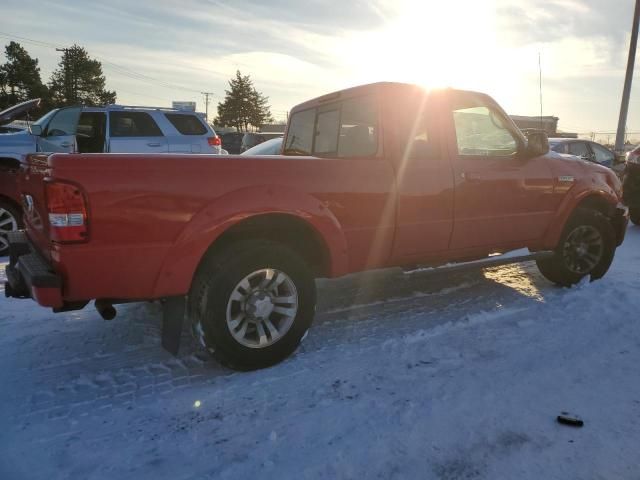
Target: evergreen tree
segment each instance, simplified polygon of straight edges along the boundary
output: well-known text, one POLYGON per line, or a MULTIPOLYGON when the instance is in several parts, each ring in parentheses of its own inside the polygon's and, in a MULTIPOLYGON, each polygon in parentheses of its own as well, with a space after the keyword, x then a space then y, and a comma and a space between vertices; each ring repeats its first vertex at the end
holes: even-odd
POLYGON ((24 101, 35 98, 42 98, 46 102, 48 94, 46 86, 42 83, 37 59, 33 59, 23 47, 17 42, 11 41, 5 48, 6 63, 0 65, 0 110, 24 101))
POLYGON ((235 77, 229 81, 230 89, 225 91, 225 96, 224 101, 217 104, 218 116, 215 123, 221 126, 234 126, 239 132, 248 131, 251 127, 258 127, 262 124, 271 121, 271 116, 267 98, 257 91, 248 75, 244 75, 238 70, 235 77))
POLYGON ((58 105, 102 105, 115 103, 117 92, 105 90, 106 81, 102 71, 101 62, 90 58, 86 50, 78 45, 73 45, 72 47, 64 50, 58 69, 53 72, 49 85, 53 101, 58 105))

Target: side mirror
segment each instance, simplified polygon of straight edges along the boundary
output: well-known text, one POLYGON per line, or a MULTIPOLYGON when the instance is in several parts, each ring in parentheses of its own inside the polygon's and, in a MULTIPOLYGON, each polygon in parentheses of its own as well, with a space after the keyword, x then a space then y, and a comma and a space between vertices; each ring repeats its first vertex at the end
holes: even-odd
POLYGON ((39 125, 32 125, 29 127, 29 131, 32 135, 37 136, 41 136, 42 134, 42 127, 39 125))
POLYGON ((540 156, 546 154, 549 150, 549 145, 547 133, 543 131, 536 131, 534 132, 530 132, 527 137, 527 142, 526 151, 527 157, 533 157, 540 156))

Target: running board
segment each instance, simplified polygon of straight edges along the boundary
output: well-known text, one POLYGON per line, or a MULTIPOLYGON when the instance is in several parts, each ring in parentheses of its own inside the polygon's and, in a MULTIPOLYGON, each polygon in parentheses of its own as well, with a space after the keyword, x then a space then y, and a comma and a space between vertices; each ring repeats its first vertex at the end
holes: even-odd
POLYGON ((427 267, 406 269, 405 273, 409 274, 414 273, 422 273, 420 274, 447 272, 455 272, 476 269, 481 269, 528 261, 540 260, 550 258, 554 256, 554 251, 540 251, 523 255, 514 255, 510 256, 508 253, 494 256, 472 261, 459 263, 447 264, 435 267, 427 267))

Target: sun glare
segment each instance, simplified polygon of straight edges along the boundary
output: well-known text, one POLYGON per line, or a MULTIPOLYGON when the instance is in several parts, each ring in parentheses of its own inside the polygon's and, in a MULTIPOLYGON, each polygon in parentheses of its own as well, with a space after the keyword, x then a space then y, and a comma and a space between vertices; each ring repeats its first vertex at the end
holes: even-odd
POLYGON ((500 47, 498 36, 494 2, 472 0, 432 1, 406 0, 396 7, 387 24, 375 31, 354 34, 342 52, 344 61, 350 71, 354 84, 384 80, 405 81, 431 87, 449 86, 488 91, 500 90, 503 95, 509 95, 510 82, 505 72, 513 60, 508 49, 500 47))

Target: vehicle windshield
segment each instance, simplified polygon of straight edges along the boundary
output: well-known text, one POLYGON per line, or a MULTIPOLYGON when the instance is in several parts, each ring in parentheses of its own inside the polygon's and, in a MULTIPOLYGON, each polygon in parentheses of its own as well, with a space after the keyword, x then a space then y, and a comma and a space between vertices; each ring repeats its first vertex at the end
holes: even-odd
POLYGON ((42 127, 43 129, 45 125, 47 125, 49 121, 54 114, 60 109, 55 109, 45 114, 33 123, 33 125, 37 125, 42 127))
POLYGON ((283 138, 279 137, 268 140, 249 149, 242 153, 242 155, 276 155, 280 154, 283 138))

